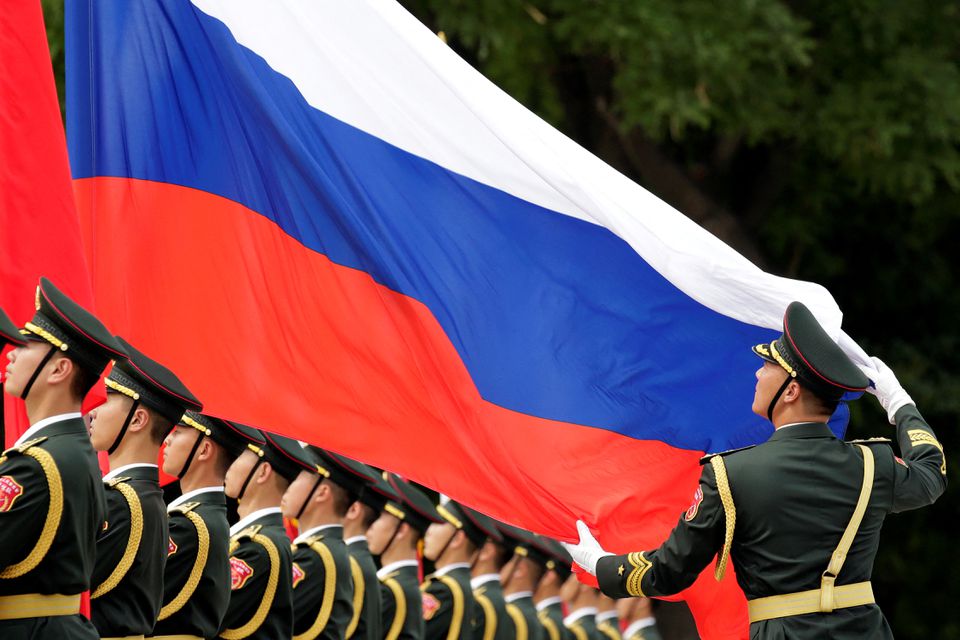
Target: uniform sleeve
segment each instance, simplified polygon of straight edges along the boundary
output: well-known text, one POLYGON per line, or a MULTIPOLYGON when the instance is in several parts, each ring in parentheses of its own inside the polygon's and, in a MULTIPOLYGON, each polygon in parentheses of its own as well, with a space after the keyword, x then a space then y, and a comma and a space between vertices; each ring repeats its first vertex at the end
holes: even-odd
POLYGON ((270 562, 266 550, 262 545, 248 540, 240 544, 230 556, 231 582, 231 594, 228 609, 220 630, 237 628, 247 623, 258 609, 265 592, 270 571, 270 562))
POLYGON ((475 592, 475 600, 476 604, 471 624, 474 640, 493 640, 496 636, 498 624, 498 618, 496 610, 489 597, 484 594, 479 592, 475 592))
POLYGON ((918 508, 931 504, 946 490, 946 463, 944 450, 934 433, 914 405, 906 405, 897 411, 895 418, 898 440, 902 457, 894 466, 895 470, 893 508, 894 513, 918 508))
POLYGON ((425 622, 425 637, 429 640, 442 640, 446 638, 452 621, 453 609, 453 597, 448 587, 442 582, 438 580, 431 580, 423 592, 422 601, 423 618, 425 622))
POLYGON ((37 461, 32 458, 16 454, 10 454, 7 460, 0 465, 0 570, 25 559, 40 537, 49 506, 49 494, 46 479, 37 461))
POLYGON ((712 465, 704 465, 698 489, 691 504, 665 542, 655 550, 601 558, 597 567, 597 577, 601 590, 610 597, 617 598, 631 596, 658 596, 673 595, 690 586, 722 547, 725 528, 725 515, 712 465))
POLYGON ((429 640, 442 640, 448 637, 459 638, 471 634, 470 627, 470 619, 466 616, 464 595, 461 586, 450 578, 432 580, 424 592, 422 598, 423 618, 425 622, 425 637, 429 640))
MULTIPOLYGON (((382 624, 383 634, 386 640, 396 640, 402 632, 407 619, 409 603, 401 585, 396 578, 387 577, 381 582, 382 610, 382 624)), ((413 605, 419 606, 419 602, 414 602, 413 605)))
MULTIPOLYGON (((307 546, 296 546, 293 556, 293 603, 295 620, 294 627, 296 632, 300 633, 317 623, 322 631, 329 620, 336 588, 327 591, 325 587, 328 568, 333 572, 335 581, 342 578, 336 575, 336 569, 331 558, 329 567, 321 559, 317 552, 307 546), (321 620, 319 617, 321 613, 325 614, 321 620)), ((314 544, 323 545, 322 541, 314 544)))
POLYGON ((167 554, 164 575, 164 595, 163 604, 167 604, 180 594, 194 566, 199 548, 197 529, 184 515, 175 512, 169 516, 169 537, 167 545, 167 554))
POLYGON ((106 508, 103 525, 96 541, 96 555, 93 573, 91 577, 91 591, 96 590, 113 572, 123 557, 129 539, 131 522, 130 507, 123 495, 117 489, 107 488, 105 492, 106 508))

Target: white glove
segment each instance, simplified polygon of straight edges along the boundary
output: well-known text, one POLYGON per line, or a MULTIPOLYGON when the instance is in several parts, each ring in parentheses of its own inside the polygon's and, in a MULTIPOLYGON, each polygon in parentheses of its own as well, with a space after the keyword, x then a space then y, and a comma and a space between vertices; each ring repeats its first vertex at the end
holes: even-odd
POLYGON ((872 380, 875 388, 868 387, 867 391, 876 396, 881 405, 887 413, 889 422, 895 425, 895 416, 898 410, 907 404, 916 404, 900 384, 892 370, 879 358, 871 357, 875 370, 860 365, 860 370, 872 380))
POLYGON ((578 520, 576 524, 579 535, 579 543, 575 545, 567 543, 561 543, 565 549, 569 552, 573 560, 585 570, 592 575, 596 576, 596 569, 599 559, 605 556, 609 556, 614 554, 605 551, 595 539, 587 526, 582 520, 578 520))

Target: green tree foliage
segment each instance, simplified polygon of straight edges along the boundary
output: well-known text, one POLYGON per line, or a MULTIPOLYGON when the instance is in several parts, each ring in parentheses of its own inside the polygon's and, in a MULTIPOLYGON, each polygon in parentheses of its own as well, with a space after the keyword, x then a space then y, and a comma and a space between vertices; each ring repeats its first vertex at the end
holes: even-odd
MULTIPOLYGON (((769 271, 825 284, 846 312, 845 329, 866 348, 891 364, 939 434, 948 453, 958 450, 960 413, 960 296, 955 291, 960 275, 960 98, 960 4, 941 0, 811 0, 803 3, 772 0, 535 0, 403 0, 403 4, 495 83, 571 137, 699 222, 769 271)), ((960 585, 951 572, 960 560, 948 526, 960 519, 952 489, 934 507, 888 518, 874 574, 876 594, 899 638, 960 638, 960 585)), ((890 435, 892 430, 869 397, 852 405, 851 437, 890 435)), ((43 0, 58 84, 63 88, 62 1, 43 0)), ((956 467, 947 461, 951 480, 957 482, 956 467)))

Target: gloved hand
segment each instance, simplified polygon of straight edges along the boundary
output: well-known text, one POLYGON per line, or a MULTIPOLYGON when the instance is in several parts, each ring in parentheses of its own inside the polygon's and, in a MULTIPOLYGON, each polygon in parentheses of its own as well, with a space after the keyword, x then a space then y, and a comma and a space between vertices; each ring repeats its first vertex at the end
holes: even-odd
POLYGON ((596 575, 596 569, 598 561, 601 557, 613 555, 612 553, 606 552, 594 538, 586 524, 579 519, 576 524, 579 535, 579 543, 575 545, 567 543, 561 543, 570 554, 573 560, 585 570, 592 575, 596 575))
POLYGON ((874 364, 875 371, 863 366, 859 367, 864 374, 873 381, 875 388, 868 387, 867 391, 876 396, 882 406, 887 413, 889 422, 895 425, 895 415, 898 410, 907 404, 916 404, 900 384, 892 370, 879 358, 874 357, 870 358, 874 364))

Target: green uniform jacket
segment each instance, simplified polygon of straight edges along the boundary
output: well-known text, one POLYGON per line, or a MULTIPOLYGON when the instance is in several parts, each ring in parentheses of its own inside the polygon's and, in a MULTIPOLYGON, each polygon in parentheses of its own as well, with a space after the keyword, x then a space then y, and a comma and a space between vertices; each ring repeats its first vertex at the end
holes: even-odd
POLYGON ((334 525, 299 536, 293 546, 293 579, 294 635, 299 640, 312 640, 317 637, 329 640, 343 640, 348 626, 353 618, 353 602, 354 588, 349 555, 343 541, 342 526, 334 525))
POLYGON ((91 619, 102 637, 120 637, 130 635, 149 634, 153 628, 162 605, 163 595, 163 575, 168 545, 168 528, 166 508, 159 482, 159 471, 156 465, 132 466, 119 468, 111 480, 105 479, 107 506, 104 528, 97 540, 95 565, 91 581, 91 619))
POLYGON ((232 529, 236 532, 230 539, 231 595, 227 613, 222 623, 219 637, 229 640, 244 638, 255 638, 259 640, 290 640, 293 634, 292 573, 292 557, 290 545, 279 509, 249 520, 244 519, 232 529))
MULTIPOLYGON (((736 513, 736 522, 731 554, 739 583, 748 600, 816 589, 854 510, 860 492, 864 465, 860 448, 836 439, 826 424, 808 423, 778 429, 765 444, 723 456, 736 513)), ((875 461, 875 473, 869 505, 837 581, 838 586, 870 580, 885 514, 931 505, 946 488, 945 461, 941 445, 914 405, 905 406, 896 413, 897 436, 903 459, 897 458, 887 442, 869 442, 875 461)), ((704 468, 697 497, 666 542, 654 551, 602 558, 597 566, 600 586, 610 596, 673 594, 688 587, 722 548, 726 522, 713 467, 708 463, 704 468)), ((891 632, 877 605, 869 605, 757 622, 751 625, 752 638, 890 638, 891 632)))
POLYGON ((441 640, 470 639, 474 636, 471 624, 475 604, 472 590, 470 586, 470 574, 469 565, 464 564, 436 572, 425 581, 421 587, 423 594, 423 616, 425 620, 425 637, 429 640, 441 640))
POLYGON ((208 638, 216 636, 227 610, 230 599, 231 575, 229 561, 229 525, 227 519, 225 496, 221 486, 209 490, 204 489, 187 493, 168 507, 169 538, 165 571, 163 607, 152 635, 192 635, 208 638))
POLYGON ((391 565, 383 568, 378 573, 382 602, 382 628, 385 640, 422 640, 424 636, 424 622, 422 616, 422 599, 419 587, 418 568, 415 561, 410 561, 415 564, 405 564, 395 568, 391 565))
POLYGON ((525 595, 519 598, 511 599, 507 598, 506 604, 507 616, 505 624, 511 636, 517 640, 545 640, 545 633, 537 615, 531 595, 525 595))
POLYGON ((382 640, 383 636, 382 627, 382 610, 381 593, 377 576, 377 569, 365 538, 361 537, 350 541, 347 545, 347 549, 356 564, 350 563, 354 580, 354 592, 355 602, 362 602, 359 617, 355 608, 356 625, 352 633, 345 637, 360 640, 382 640))
POLYGON ((564 623, 571 633, 575 640, 604 640, 602 634, 598 631, 595 619, 596 609, 589 608, 587 613, 582 609, 572 612, 565 618, 564 623))
POLYGON ((501 583, 498 578, 483 583, 474 589, 474 596, 477 604, 474 609, 475 615, 472 625, 475 640, 513 640, 509 627, 504 622, 507 616, 506 607, 501 583))
MULTIPOLYGON (((106 505, 96 455, 90 444, 87 429, 79 414, 70 414, 66 418, 52 421, 30 435, 25 443, 0 455, 0 596, 35 593, 74 595, 88 590, 94 564, 96 536, 102 527, 106 505), (38 544, 43 533, 53 538, 48 548, 38 544)), ((39 637, 41 632, 62 638, 98 638, 95 628, 81 615, 0 621, 0 638, 39 637)))
POLYGON ((537 605, 538 611, 538 619, 542 626, 544 631, 543 640, 572 640, 572 634, 563 623, 564 618, 561 600, 557 597, 547 599, 537 605), (545 605, 546 600, 551 601, 545 605))
POLYGON ((619 620, 613 611, 614 615, 603 616, 603 614, 596 615, 596 625, 601 638, 608 640, 623 640, 620 628, 619 620))

